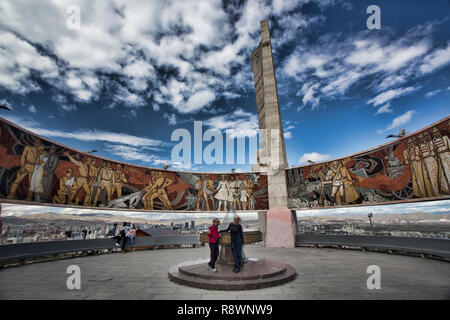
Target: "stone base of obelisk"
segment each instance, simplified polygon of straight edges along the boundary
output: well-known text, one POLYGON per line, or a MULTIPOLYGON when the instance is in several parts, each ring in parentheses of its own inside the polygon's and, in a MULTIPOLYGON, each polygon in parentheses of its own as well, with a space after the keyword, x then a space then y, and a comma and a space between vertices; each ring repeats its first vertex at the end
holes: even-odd
POLYGON ((297 229, 297 222, 295 221, 295 217, 291 210, 285 207, 279 207, 281 208, 272 209, 267 212, 266 219, 266 228, 265 247, 291 248, 295 248, 295 240, 297 229))
MULTIPOLYGON (((231 245, 230 243, 226 243, 224 244, 220 244, 220 251, 218 259, 216 263, 219 264, 234 265, 234 263, 231 245)), ((244 260, 242 256, 242 260, 241 264, 243 264, 244 260)))

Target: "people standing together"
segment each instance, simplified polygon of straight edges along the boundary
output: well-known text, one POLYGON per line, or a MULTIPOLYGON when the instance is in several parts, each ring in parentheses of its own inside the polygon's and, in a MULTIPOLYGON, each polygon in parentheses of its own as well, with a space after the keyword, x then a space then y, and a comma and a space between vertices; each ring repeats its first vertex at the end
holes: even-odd
POLYGON ((230 243, 232 251, 234 266, 233 272, 238 273, 241 271, 242 265, 242 249, 244 241, 242 224, 240 224, 241 220, 239 216, 235 216, 232 223, 229 224, 228 228, 220 231, 217 229, 221 222, 216 217, 213 221, 213 225, 209 227, 208 237, 209 237, 210 256, 210 260, 208 264, 208 267, 211 271, 216 272, 215 264, 219 255, 219 241, 221 232, 229 232, 231 237, 230 243))
POLYGON ((115 245, 119 247, 120 246, 122 250, 122 252, 125 252, 125 247, 128 241, 133 247, 133 252, 135 248, 134 248, 136 233, 136 228, 134 224, 129 224, 131 223, 124 222, 121 230, 118 230, 117 225, 118 227, 117 223, 114 223, 113 227, 108 231, 107 235, 108 237, 116 240, 116 241, 115 245))

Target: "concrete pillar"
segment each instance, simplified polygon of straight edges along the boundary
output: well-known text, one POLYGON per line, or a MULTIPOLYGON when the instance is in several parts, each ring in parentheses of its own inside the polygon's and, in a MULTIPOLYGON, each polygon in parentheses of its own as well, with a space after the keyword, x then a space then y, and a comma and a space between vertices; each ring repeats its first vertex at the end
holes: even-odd
POLYGON ((272 209, 267 212, 267 232, 265 244, 266 247, 272 247, 295 248, 295 240, 297 232, 297 221, 295 220, 295 216, 292 211, 285 207, 279 207, 281 208, 272 209))
POLYGON ((263 20, 261 23, 261 41, 259 45, 252 54, 252 65, 254 78, 256 99, 259 125, 260 130, 260 143, 258 153, 258 165, 252 169, 267 173, 268 177, 268 187, 269 209, 283 207, 287 207, 288 200, 287 193, 287 187, 285 170, 287 167, 287 163, 284 136, 280 111, 272 51, 268 20, 263 20))
POLYGON ((262 233, 263 239, 262 243, 265 247, 266 240, 267 228, 267 223, 266 216, 267 212, 265 211, 258 211, 258 222, 259 228, 262 233))

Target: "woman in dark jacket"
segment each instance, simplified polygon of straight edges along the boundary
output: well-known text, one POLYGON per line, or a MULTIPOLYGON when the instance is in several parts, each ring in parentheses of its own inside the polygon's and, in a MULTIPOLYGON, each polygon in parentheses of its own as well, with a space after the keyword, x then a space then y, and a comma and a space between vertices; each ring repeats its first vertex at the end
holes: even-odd
POLYGON ((244 241, 243 236, 243 232, 242 227, 240 223, 240 217, 235 215, 233 222, 234 223, 230 223, 227 229, 220 231, 223 232, 230 232, 231 236, 231 245, 234 263, 235 264, 233 272, 237 273, 240 272, 242 260, 242 246, 244 241))

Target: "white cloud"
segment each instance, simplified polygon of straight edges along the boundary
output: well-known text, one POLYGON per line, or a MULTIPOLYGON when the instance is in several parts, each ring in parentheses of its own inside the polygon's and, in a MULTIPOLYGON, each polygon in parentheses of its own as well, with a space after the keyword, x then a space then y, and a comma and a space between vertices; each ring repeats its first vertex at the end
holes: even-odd
POLYGON ((406 124, 411 120, 413 116, 416 112, 415 110, 410 110, 405 113, 393 119, 392 123, 387 126, 386 129, 382 130, 379 131, 379 133, 388 131, 406 124))
POLYGON ((166 113, 164 113, 163 116, 164 119, 165 117, 168 121, 168 124, 171 125, 176 125, 177 123, 177 119, 175 114, 172 114, 170 115, 166 113))
POLYGON ((8 107, 12 109, 13 110, 12 104, 6 99, 1 99, 0 102, 0 104, 8 107))
POLYGON ((450 63, 450 41, 445 49, 438 49, 434 51, 428 55, 424 57, 423 63, 420 67, 420 71, 425 74, 425 73, 429 73, 434 71, 450 63))
POLYGON ((442 91, 439 89, 437 90, 431 91, 425 94, 426 97, 429 98, 439 93, 440 92, 442 91))
POLYGON ((431 33, 433 28, 428 24, 413 28, 395 38, 382 34, 375 34, 364 31, 354 35, 344 37, 340 34, 329 33, 322 36, 313 43, 301 42, 284 61, 282 67, 285 76, 293 78, 298 81, 300 89, 296 94, 302 97, 303 106, 310 105, 313 109, 317 107, 322 99, 330 99, 341 98, 354 87, 360 84, 371 90, 378 92, 379 96, 371 101, 377 105, 381 105, 396 97, 407 93, 416 88, 404 89, 392 89, 420 76, 417 70, 427 53, 432 51, 431 33), (385 91, 383 95, 379 92, 385 91))
POLYGON ((65 111, 68 112, 77 110, 77 107, 75 105, 69 104, 63 104, 59 106, 61 107, 60 108, 65 111))
POLYGON ((386 113, 392 113, 393 111, 390 107, 390 103, 388 103, 378 108, 376 113, 375 115, 386 113))
POLYGON ((106 144, 105 149, 112 154, 121 158, 127 161, 140 161, 148 163, 153 163, 159 158, 155 155, 146 153, 143 149, 136 146, 125 145, 113 144, 106 144))
POLYGON ((306 163, 307 163, 308 160, 316 162, 320 162, 325 161, 331 159, 331 156, 328 154, 322 154, 315 152, 311 152, 313 153, 306 153, 301 156, 299 160, 299 164, 306 163))
POLYGON ((34 105, 30 105, 28 108, 28 111, 34 114, 38 113, 37 112, 37 110, 35 106, 34 105))
POLYGON ((240 137, 252 137, 257 135, 259 130, 256 114, 253 114, 246 112, 240 108, 232 113, 220 116, 216 116, 211 118, 204 122, 205 125, 209 127, 220 131, 224 134, 228 134, 231 138, 240 137))
POLYGON ((401 88, 393 89, 383 92, 379 94, 375 97, 371 99, 366 103, 370 103, 376 106, 383 104, 389 101, 404 95, 412 92, 418 89, 418 87, 407 87, 405 88, 401 88))
POLYGON ((160 140, 136 136, 121 132, 114 132, 95 129, 82 129, 74 131, 66 131, 43 128, 41 125, 34 121, 30 122, 18 117, 5 115, 6 119, 14 123, 17 123, 24 128, 32 132, 45 137, 73 139, 90 142, 96 141, 107 142, 113 142, 117 144, 121 144, 136 147, 155 147, 162 146, 164 143, 160 140))
MULTIPOLYGON (((150 1, 124 0, 83 2, 64 0, 59 1, 43 0, 39 3, 14 1, 0 3, 0 20, 5 28, 15 33, 2 32, 0 41, 3 45, 0 54, 0 85, 14 92, 23 93, 39 90, 38 84, 29 78, 32 71, 39 71, 43 79, 63 93, 82 103, 98 100, 100 94, 106 91, 112 99, 132 107, 141 107, 147 103, 146 98, 154 98, 157 103, 152 106, 156 110, 166 103, 181 113, 195 113, 207 107, 210 102, 223 92, 225 97, 238 97, 238 92, 253 88, 251 67, 248 63, 249 56, 259 41, 260 21, 274 12, 280 28, 285 31, 276 41, 281 44, 294 39, 297 31, 316 21, 316 17, 306 17, 294 10, 304 1, 287 2, 256 0, 239 3, 233 1, 226 6, 219 0, 177 1, 154 0, 150 1), (79 5, 81 12, 81 29, 71 30, 66 27, 67 15, 66 9, 69 4, 79 5), (157 75, 160 69, 169 70, 178 83, 163 80, 157 75), (46 49, 38 53, 28 40, 46 49), (53 60, 55 56, 58 60, 58 66, 53 60)), ((329 1, 317 1, 322 9, 333 4, 329 1)), ((321 62, 312 56, 308 63, 315 66, 321 62)))
MULTIPOLYGON (((23 94, 33 91, 41 90, 36 82, 32 80, 31 76, 32 72, 37 72, 41 74, 42 78, 47 80, 56 78, 59 74, 57 65, 49 58, 42 55, 30 44, 26 41, 19 38, 11 32, 0 30, 0 85, 11 91, 23 94)), ((0 16, 1 18, 1 9, 0 16)))
POLYGON ((215 94, 212 90, 208 89, 197 92, 191 96, 190 96, 185 105, 185 107, 177 108, 180 113, 189 113, 194 112, 200 109, 201 109, 215 99, 215 94))

